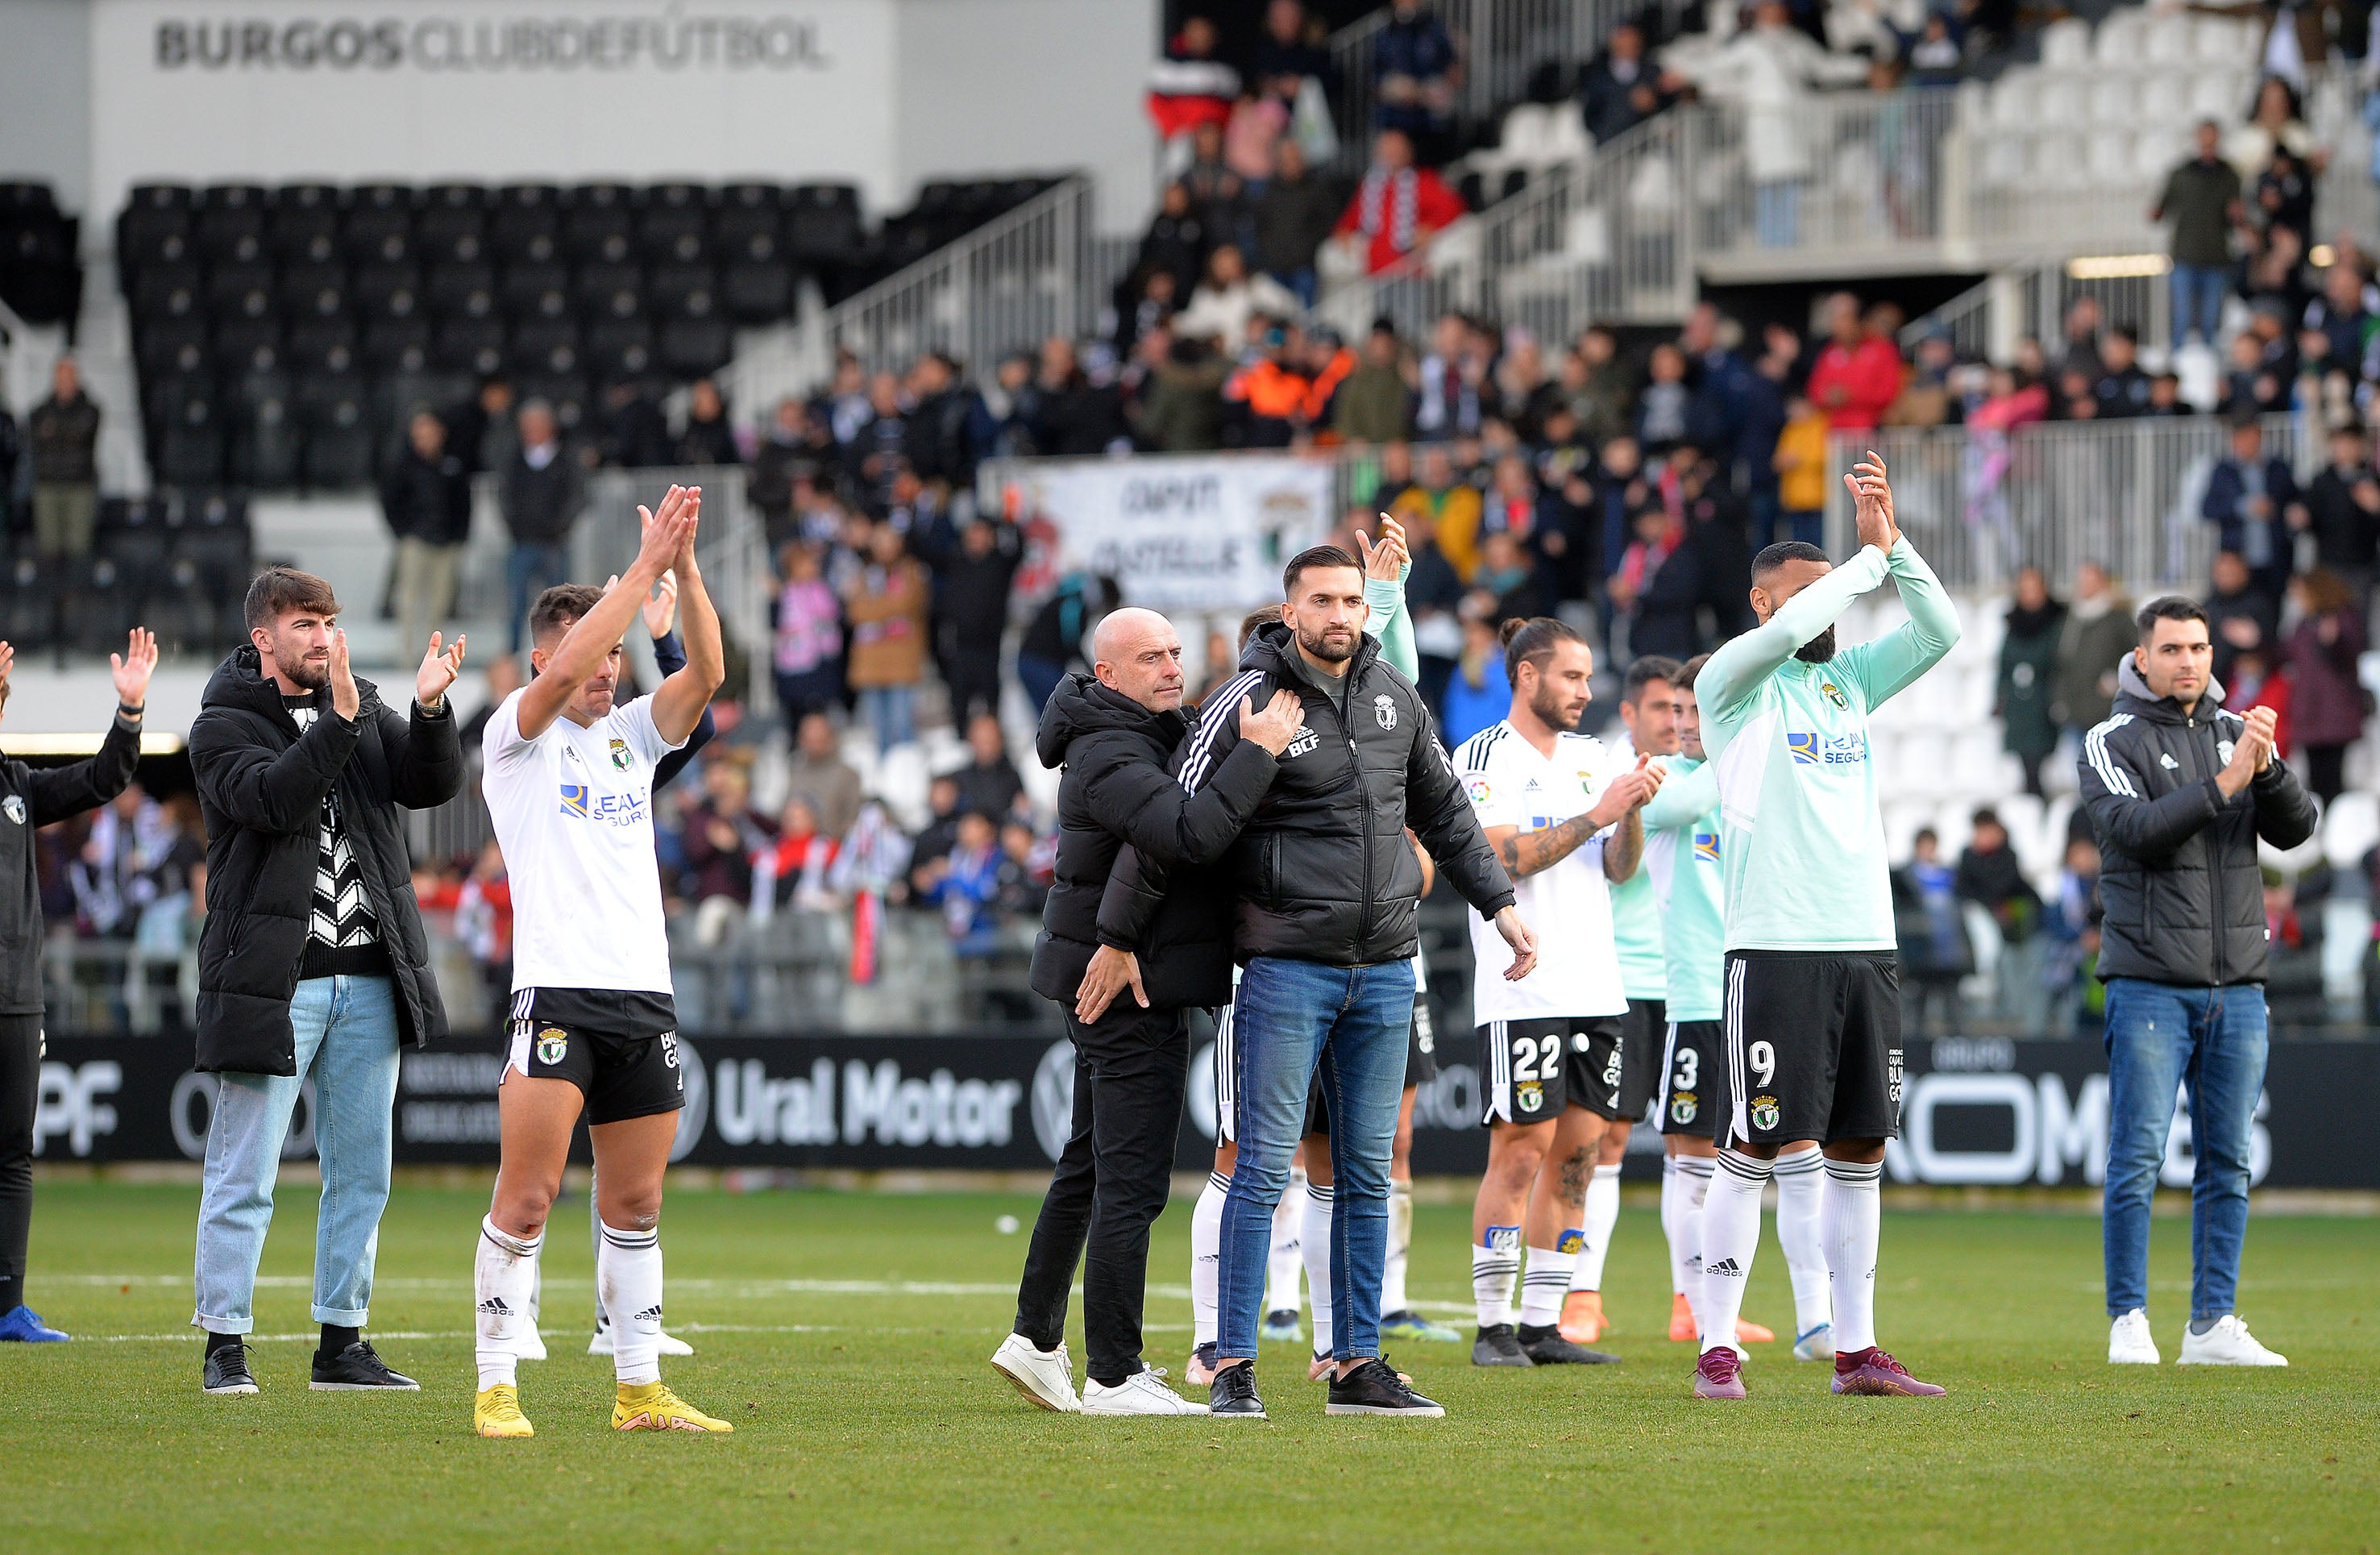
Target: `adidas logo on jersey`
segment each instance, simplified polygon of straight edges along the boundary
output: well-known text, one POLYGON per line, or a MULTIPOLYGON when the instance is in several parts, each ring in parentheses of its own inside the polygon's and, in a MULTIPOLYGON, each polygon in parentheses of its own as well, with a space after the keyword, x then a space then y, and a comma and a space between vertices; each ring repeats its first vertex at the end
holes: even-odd
POLYGON ((1704 1271, 1707 1274, 1734 1278, 1743 1278, 1743 1270, 1733 1258, 1725 1258, 1715 1264, 1706 1264, 1704 1271))

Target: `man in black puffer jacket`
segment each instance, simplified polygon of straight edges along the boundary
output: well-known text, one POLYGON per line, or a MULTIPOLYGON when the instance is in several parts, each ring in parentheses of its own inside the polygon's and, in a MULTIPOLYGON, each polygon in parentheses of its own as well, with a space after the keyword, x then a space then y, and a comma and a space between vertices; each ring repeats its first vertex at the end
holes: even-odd
POLYGON ((190 756, 208 835, 208 911, 199 950, 197 1069, 222 1075, 209 1132, 196 1259, 196 1325, 209 1333, 201 1385, 210 1393, 257 1392, 241 1338, 253 1328, 252 1295, 282 1146, 304 1079, 317 1086, 311 1111, 323 1183, 313 1314, 322 1331, 310 1379, 317 1389, 413 1389, 361 1339, 370 1288, 377 1226, 389 1189, 392 1114, 403 1043, 419 1046, 446 1033, 397 808, 436 807, 460 790, 464 769, 455 717, 443 699, 462 663, 463 639, 443 651, 434 633, 418 674, 410 719, 382 703, 375 687, 353 676, 332 589, 321 578, 276 565, 255 578, 245 603, 252 642, 226 658, 209 683, 190 735, 190 756))
MULTIPOLYGON (((44 998, 41 961, 44 936, 34 835, 37 829, 102 806, 125 791, 138 761, 145 693, 158 657, 154 636, 135 627, 123 656, 110 656, 118 702, 96 755, 67 765, 37 769, 17 759, 0 760, 0 1342, 57 1342, 69 1336, 49 1328, 23 1302, 32 1191, 31 1161, 41 1087, 44 998)), ((14 652, 0 642, 0 707, 5 707, 14 652)))
MULTIPOLYGON (((1239 744, 1220 711, 1243 697, 1300 696, 1308 723, 1282 758, 1276 780, 1220 868, 1235 895, 1234 951, 1245 969, 1233 1002, 1238 1154, 1221 1224, 1215 1413, 1227 1417, 1264 1418, 1252 1374, 1273 1213, 1305 1123, 1310 1087, 1322 1087, 1330 1123, 1337 1205, 1331 1232, 1344 1250, 1330 1413, 1442 1415, 1378 1356, 1378 1315, 1386 1247, 1388 1184, 1413 1014, 1421 863, 1404 835, 1409 826, 1452 887, 1496 927, 1516 954, 1503 976, 1517 980, 1536 966, 1536 947, 1417 688, 1386 662, 1364 626, 1367 616, 1363 567, 1341 548, 1321 545, 1300 553, 1285 568, 1281 620, 1260 628, 1176 757, 1182 787, 1196 792, 1214 781, 1239 744)), ((1102 941, 1119 946, 1149 944, 1148 923, 1169 894, 1160 869, 1135 853, 1118 862, 1100 917, 1102 941)))
POLYGON ((1166 1201, 1185 1089, 1188 1007, 1229 1002, 1232 961, 1227 896, 1199 878, 1199 869, 1227 849, 1271 784, 1278 757, 1300 732, 1303 715, 1293 694, 1236 708, 1238 747, 1195 795, 1172 778, 1167 759, 1186 732, 1181 642, 1162 615, 1133 608, 1110 613, 1093 637, 1094 675, 1068 675, 1044 707, 1036 746, 1045 766, 1063 766, 1054 880, 1031 970, 1034 989, 1062 1006, 1075 1055, 1072 1131, 1037 1221, 1020 1288, 1016 1324, 992 1364, 1035 1403, 1060 1412, 1176 1415, 1204 1413, 1169 1391, 1141 1362, 1141 1327, 1148 1229, 1166 1201), (1110 870, 1125 842, 1183 875, 1145 939, 1146 960, 1099 945, 1098 917, 1110 870), (1088 1382, 1078 1403, 1062 1342, 1069 1288, 1088 1238, 1085 1282, 1088 1382), (1128 980, 1135 993, 1080 1021, 1076 1004, 1094 964, 1128 980))
POLYGON ((2106 1039, 2109 1062, 2108 1147, 2103 1214, 2111 1363, 2157 1363, 2145 1313, 2150 1201, 2163 1164, 2179 1087, 2186 1075, 2192 1095, 2194 1270, 2192 1318, 2180 1342, 2184 1364, 2286 1365, 2252 1337, 2232 1310, 2247 1212, 2252 1123, 2267 1060, 2266 973, 2268 939, 2257 842, 2294 848, 2313 834, 2319 813, 2304 787, 2274 750, 2274 713, 2259 707, 2243 718, 2222 709, 2205 613, 2193 601, 2168 596, 2139 612, 2140 646, 2119 662, 2114 714, 2086 734, 2078 763, 2081 795, 2102 853, 2103 941, 2096 971, 2107 983, 2106 1039))

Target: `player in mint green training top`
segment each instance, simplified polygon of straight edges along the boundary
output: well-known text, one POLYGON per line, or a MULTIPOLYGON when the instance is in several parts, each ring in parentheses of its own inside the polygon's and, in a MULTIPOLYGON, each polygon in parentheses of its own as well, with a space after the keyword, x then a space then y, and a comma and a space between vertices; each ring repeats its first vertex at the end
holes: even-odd
POLYGON ((1853 496, 1860 551, 1839 569, 1803 542, 1772 544, 1754 559, 1750 601, 1760 626, 1715 650, 1696 679, 1702 735, 1717 769, 1724 840, 1726 958, 1716 1172, 1704 1211, 1699 1396, 1742 1398, 1741 1359, 1731 1341, 1757 1239, 1761 1194, 1785 1142, 1817 1138, 1826 1154, 1822 1231, 1832 1278, 1836 1392, 1937 1397, 1944 1390, 1917 1381, 1875 1344, 1874 1294, 1883 1152, 1897 1130, 1901 1077, 1900 1005, 1886 849, 1868 731, 1869 711, 1911 685, 1956 644, 1960 626, 1942 587, 1896 527, 1885 465, 1873 452, 1844 479, 1853 496), (1910 619, 1883 638, 1837 650, 1833 625, 1852 601, 1891 577, 1910 619))
MULTIPOLYGON (((1673 1270, 1672 1340, 1692 1341, 1700 1335, 1695 1315, 1702 1298, 1701 1215, 1714 1170, 1716 1104, 1713 1088, 1721 1075, 1724 946, 1722 862, 1724 852, 1716 767, 1706 761, 1694 685, 1708 655, 1683 664, 1675 680, 1681 754, 1666 761, 1670 780, 1645 809, 1645 867, 1664 939, 1668 1023, 1653 1115, 1666 1148, 1660 1209, 1673 1270)), ((1819 1233, 1822 1157, 1816 1140, 1787 1142, 1773 1166, 1779 1196, 1777 1228, 1791 1277, 1797 1315, 1793 1350, 1798 1360, 1832 1359, 1828 1276, 1819 1233)), ((1775 1336, 1738 1317, 1738 1345, 1775 1336)))

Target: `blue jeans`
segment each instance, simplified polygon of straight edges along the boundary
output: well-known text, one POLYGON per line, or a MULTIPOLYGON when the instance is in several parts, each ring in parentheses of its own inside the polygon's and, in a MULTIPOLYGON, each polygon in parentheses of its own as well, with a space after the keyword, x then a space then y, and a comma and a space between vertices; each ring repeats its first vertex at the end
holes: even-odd
POLYGON ((2232 275, 2226 267, 2175 263, 2169 273, 2172 343, 2180 346, 2193 330, 2210 346, 2215 344, 2221 319, 2223 302, 2232 275))
POLYGON ((1019 654, 1016 662, 1016 672, 1037 719, 1064 677, 1066 671, 1062 663, 1019 654))
POLYGON ((310 1071, 315 1086, 310 1122, 322 1174, 312 1316, 316 1322, 359 1328, 367 1321, 379 1223, 389 1194, 393 1107, 400 1071, 395 995, 389 977, 336 977, 299 981, 291 1006, 298 1073, 293 1076, 223 1074, 209 1128, 196 1254, 196 1326, 214 1333, 251 1332, 255 1280, 272 1214, 273 1184, 295 1106, 310 1071))
POLYGON ((914 687, 909 686, 866 687, 856 692, 863 716, 877 735, 880 755, 914 739, 914 687))
POLYGON ((1407 1056, 1415 986, 1409 960, 1353 968, 1262 955, 1248 962, 1233 1001, 1237 1087, 1237 1162, 1222 1210, 1219 1285, 1219 1356, 1254 1359, 1264 1294, 1272 1219, 1305 1126, 1309 1084, 1321 1085, 1330 1120, 1330 1146, 1337 1190, 1331 1233, 1334 1357, 1342 1360, 1378 1355, 1378 1300, 1385 1259, 1389 1172, 1407 1056))
POLYGON ((566 582, 565 546, 560 542, 547 543, 515 543, 507 553, 505 567, 508 622, 507 652, 518 653, 523 637, 528 611, 543 589, 566 582))
POLYGON ((2107 1303, 2111 1318, 2146 1306, 2150 1205, 2165 1158, 2180 1087, 2187 1085, 2192 1153, 2192 1319, 2212 1318, 2232 1312, 2247 1214, 2253 1112, 2263 1086, 2268 1052, 2266 1003, 2260 984, 2193 989, 2118 977, 2107 981, 2105 1037, 2109 1061, 2109 1146, 2103 1213, 2107 1303))
POLYGON ((1798 215, 1802 183, 1797 179, 1755 183, 1755 232, 1760 248, 1793 248, 1798 243, 1798 215))

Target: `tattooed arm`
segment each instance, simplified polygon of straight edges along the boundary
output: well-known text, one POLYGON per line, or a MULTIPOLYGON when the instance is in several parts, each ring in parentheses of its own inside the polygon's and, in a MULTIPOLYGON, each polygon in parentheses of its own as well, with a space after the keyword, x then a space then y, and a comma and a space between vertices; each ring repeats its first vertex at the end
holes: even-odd
POLYGON ((1633 875, 1643 845, 1640 807, 1658 792, 1664 773, 1642 758, 1637 766, 1610 784, 1591 809, 1550 827, 1526 832, 1509 826, 1488 828, 1487 836, 1500 861, 1515 880, 1541 872, 1564 859, 1604 829, 1617 824, 1620 829, 1606 844, 1605 865, 1607 879, 1622 881, 1633 875), (1612 862, 1615 850, 1622 856, 1620 865, 1612 862))

